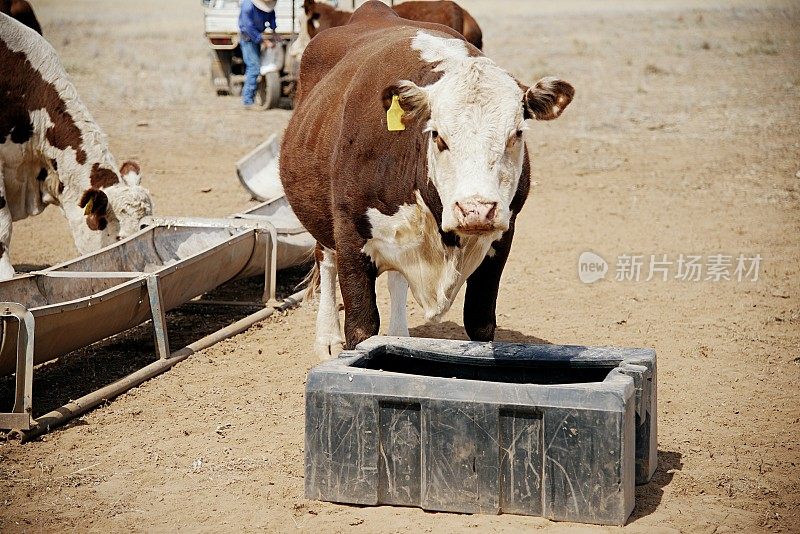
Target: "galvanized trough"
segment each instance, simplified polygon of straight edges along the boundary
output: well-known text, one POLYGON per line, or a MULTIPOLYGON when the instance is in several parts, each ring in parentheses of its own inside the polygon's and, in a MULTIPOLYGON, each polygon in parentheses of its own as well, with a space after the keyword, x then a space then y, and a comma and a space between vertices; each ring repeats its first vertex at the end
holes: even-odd
POLYGON ((314 241, 299 223, 282 196, 227 219, 177 218, 149 218, 140 232, 114 245, 61 264, 0 283, 0 376, 16 373, 15 404, 11 413, 0 413, 0 428, 27 430, 33 426, 31 393, 33 366, 55 359, 72 351, 134 327, 152 318, 159 358, 169 361, 170 353, 164 313, 231 280, 264 274, 264 302, 274 300, 277 270, 302 263, 311 257, 314 241))
POLYGON ((246 155, 236 163, 237 174, 242 185, 256 200, 266 201, 283 195, 283 189, 279 177, 279 156, 281 137, 277 134, 273 134, 268 139, 246 155))

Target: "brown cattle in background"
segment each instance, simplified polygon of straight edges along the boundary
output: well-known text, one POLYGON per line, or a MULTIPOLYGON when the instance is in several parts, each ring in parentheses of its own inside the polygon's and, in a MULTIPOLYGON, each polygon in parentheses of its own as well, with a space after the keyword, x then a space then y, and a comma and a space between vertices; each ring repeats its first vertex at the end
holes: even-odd
POLYGON ((25 25, 31 28, 41 35, 42 33, 41 27, 37 19, 30 3, 25 0, 0 0, 0 12, 8 15, 25 25))
MULTIPOLYGON (((476 21, 468 12, 453 1, 445 0, 433 0, 431 1, 410 1, 397 4, 392 8, 401 18, 414 21, 441 24, 449 27, 463 35, 465 39, 479 49, 483 48, 482 32, 476 21)), ((338 10, 329 5, 311 0, 304 0, 304 7, 308 35, 312 38, 320 32, 326 29, 346 25, 352 15, 350 11, 338 10)))

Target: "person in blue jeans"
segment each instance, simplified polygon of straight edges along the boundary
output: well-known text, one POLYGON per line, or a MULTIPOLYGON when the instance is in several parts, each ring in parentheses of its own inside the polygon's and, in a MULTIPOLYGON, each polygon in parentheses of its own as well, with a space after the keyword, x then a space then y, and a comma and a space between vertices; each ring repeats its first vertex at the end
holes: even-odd
POLYGON ((268 25, 274 31, 276 27, 276 19, 274 10, 277 0, 243 0, 239 17, 240 45, 245 66, 245 81, 242 94, 243 103, 246 109, 253 109, 258 78, 260 71, 260 58, 262 43, 267 47, 275 46, 272 40, 263 41, 263 33, 268 25))

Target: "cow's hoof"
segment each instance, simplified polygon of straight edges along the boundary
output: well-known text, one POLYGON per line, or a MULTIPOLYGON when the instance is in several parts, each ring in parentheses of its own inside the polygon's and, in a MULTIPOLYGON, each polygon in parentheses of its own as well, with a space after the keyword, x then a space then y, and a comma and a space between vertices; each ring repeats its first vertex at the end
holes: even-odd
POLYGON ((317 340, 314 348, 315 352, 321 361, 324 361, 335 358, 343 351, 344 346, 344 342, 341 340, 332 339, 334 340, 317 340))

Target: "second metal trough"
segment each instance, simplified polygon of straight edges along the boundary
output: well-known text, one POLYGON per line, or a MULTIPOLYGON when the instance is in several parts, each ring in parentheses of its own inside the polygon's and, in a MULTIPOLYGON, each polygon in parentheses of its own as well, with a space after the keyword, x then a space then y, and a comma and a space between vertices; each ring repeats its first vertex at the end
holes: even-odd
POLYGON ((299 224, 284 198, 280 197, 227 219, 179 218, 150 218, 140 232, 116 244, 44 270, 16 277, 0 284, 0 315, 6 318, 0 324, 0 376, 17 373, 16 403, 11 413, 0 413, 0 428, 29 429, 31 424, 31 379, 33 367, 153 319, 157 349, 161 358, 167 358, 170 353, 164 313, 231 280, 263 274, 265 282, 264 301, 275 300, 276 270, 300 264, 310 259, 315 241, 299 224))

